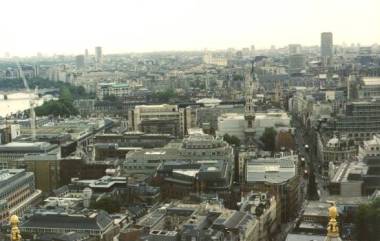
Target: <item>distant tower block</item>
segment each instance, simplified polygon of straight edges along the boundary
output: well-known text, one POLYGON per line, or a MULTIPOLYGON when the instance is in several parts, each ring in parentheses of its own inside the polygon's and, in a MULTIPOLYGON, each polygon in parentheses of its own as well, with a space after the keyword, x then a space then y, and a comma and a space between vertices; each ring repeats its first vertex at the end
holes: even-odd
POLYGON ((325 32, 321 33, 321 53, 320 51, 322 63, 326 66, 331 64, 332 63, 333 53, 333 34, 330 32, 325 32))
POLYGON ((96 47, 95 48, 95 57, 96 63, 101 64, 103 63, 103 60, 102 47, 98 46, 96 47))

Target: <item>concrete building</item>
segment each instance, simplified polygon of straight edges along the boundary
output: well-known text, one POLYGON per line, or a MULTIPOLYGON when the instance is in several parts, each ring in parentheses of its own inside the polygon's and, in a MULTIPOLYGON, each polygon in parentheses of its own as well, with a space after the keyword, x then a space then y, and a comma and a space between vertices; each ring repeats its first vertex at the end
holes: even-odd
POLYGON ((318 134, 317 135, 317 153, 319 153, 318 157, 319 157, 322 164, 322 173, 326 176, 329 169, 330 162, 334 164, 334 165, 338 165, 346 161, 352 161, 357 159, 358 148, 354 141, 350 139, 345 136, 334 136, 331 138, 318 134))
POLYGON ((253 215, 257 216, 258 226, 258 236, 259 236, 258 240, 270 240, 275 234, 279 230, 280 224, 280 216, 277 212, 277 202, 274 196, 270 196, 269 193, 252 192, 247 194, 241 198, 241 202, 239 202, 239 211, 248 212, 253 215))
POLYGON ((78 55, 75 57, 75 61, 76 69, 79 70, 83 70, 85 67, 85 56, 83 55, 78 55))
POLYGON ((289 44, 288 47, 289 51, 289 55, 300 54, 301 54, 302 50, 302 46, 299 44, 289 44))
POLYGON ((360 162, 345 162, 340 164, 334 174, 331 178, 329 184, 329 188, 330 194, 335 195, 339 195, 345 197, 358 197, 362 196, 364 192, 363 188, 364 180, 363 176, 367 173, 368 167, 364 163, 360 162))
POLYGON ((218 128, 218 119, 221 115, 229 113, 236 113, 240 114, 244 113, 244 105, 242 104, 232 104, 228 105, 221 104, 214 106, 210 106, 200 107, 196 108, 196 122, 197 126, 201 127, 205 124, 208 124, 213 130, 217 130, 218 128))
POLYGON ((5 169, 0 171, 0 226, 3 225, 8 224, 10 216, 15 214, 21 216, 27 210, 35 203, 36 203, 41 194, 41 191, 36 189, 35 186, 34 174, 31 172, 27 172, 22 169, 5 169))
POLYGON ((261 158, 249 160, 244 163, 244 169, 243 167, 244 174, 239 174, 244 177, 242 187, 243 192, 248 192, 252 191, 261 192, 269 192, 270 194, 275 196, 278 203, 278 207, 277 211, 281 217, 281 222, 288 222, 293 217, 295 217, 299 209, 301 203, 300 196, 300 190, 299 185, 300 183, 298 171, 298 156, 293 155, 276 158, 261 158))
MULTIPOLYGON (((266 112, 255 112, 255 121, 254 130, 256 134, 256 138, 260 138, 264 132, 265 128, 269 128, 273 127, 278 132, 282 130, 287 131, 291 130, 290 122, 290 118, 286 112, 278 110, 269 110, 266 112)), ((245 136, 244 131, 246 127, 245 119, 244 118, 244 114, 231 113, 227 113, 222 115, 218 118, 218 126, 217 135, 222 136, 225 134, 233 135, 237 137, 243 141, 245 136)))
POLYGON ((305 66, 306 60, 305 55, 301 54, 292 54, 288 56, 290 57, 289 58, 288 73, 291 74, 297 74, 301 73, 305 70, 305 66))
POLYGON ((174 140, 173 136, 169 134, 148 134, 140 132, 126 132, 122 134, 99 134, 95 136, 94 141, 95 144, 116 144, 120 147, 124 147, 157 148, 163 147, 170 142, 174 140))
POLYGON ((216 133, 219 136, 223 136, 226 134, 238 137, 242 142, 245 138, 244 134, 245 122, 244 116, 243 114, 233 113, 225 113, 218 117, 218 125, 216 133))
POLYGON ((95 59, 97 64, 102 64, 103 62, 103 58, 102 47, 98 46, 96 47, 95 48, 95 59))
POLYGON ((102 100, 106 97, 109 96, 123 97, 126 96, 131 93, 132 89, 127 83, 98 83, 97 85, 97 89, 96 94, 99 99, 102 100))
POLYGON ((321 34, 321 53, 320 51, 322 62, 323 62, 325 66, 330 65, 333 57, 333 34, 330 32, 324 32, 322 33, 321 34))
POLYGON ((359 84, 356 88, 358 93, 357 94, 359 99, 365 100, 369 100, 376 99, 380 98, 380 77, 362 77, 360 80, 359 84))
POLYGON ((250 241, 259 241, 259 226, 256 217, 248 212, 224 209, 220 204, 210 202, 208 203, 195 204, 172 203, 166 204, 149 213, 141 219, 135 224, 130 225, 121 230, 119 240, 123 241, 142 240, 140 239, 170 241, 181 240, 185 241, 192 240, 218 240, 235 241, 239 240, 250 241))
POLYGON ((126 175, 140 173, 151 175, 155 173, 160 164, 170 161, 185 161, 189 163, 193 161, 212 160, 218 160, 232 163, 234 156, 232 147, 221 138, 205 134, 196 133, 190 135, 179 142, 173 142, 162 148, 147 149, 141 150, 137 150, 133 152, 129 152, 126 156, 125 162, 123 164, 123 171, 126 175))
POLYGON ((209 52, 207 52, 203 57, 203 61, 205 64, 212 65, 223 66, 227 66, 228 64, 228 62, 227 58, 222 57, 218 56, 213 56, 213 54, 209 52))
POLYGON ((36 187, 41 190, 45 192, 49 192, 59 187, 61 183, 60 182, 60 153, 51 152, 51 153, 32 155, 28 155, 21 159, 22 166, 28 171, 33 172, 35 176, 36 187))
POLYGON ((373 156, 372 157, 376 156, 380 156, 380 137, 377 133, 376 135, 373 135, 372 139, 364 141, 362 143, 358 148, 358 156, 359 160, 364 160, 365 157, 373 156))
POLYGON ((13 168, 17 168, 18 164, 17 164, 20 159, 24 158, 25 155, 30 154, 43 154, 52 151, 57 150, 57 145, 52 144, 45 142, 33 142, 35 143, 27 142, 12 142, 4 145, 0 145, 0 169, 13 168))
POLYGON ((170 134, 175 137, 179 138, 183 138, 191 124, 191 119, 187 118, 191 116, 190 109, 181 109, 176 105, 163 104, 161 105, 144 105, 136 106, 133 110, 129 111, 128 116, 128 127, 129 131, 140 131, 144 133, 151 134, 170 134))
POLYGON ((346 104, 345 109, 343 113, 336 116, 328 119, 322 126, 322 131, 326 131, 330 133, 334 133, 335 132, 340 135, 345 135, 349 138, 353 139, 356 141, 361 141, 370 139, 374 135, 380 132, 380 126, 377 124, 380 120, 380 101, 354 101, 346 104))
POLYGON ((117 233, 117 228, 109 214, 104 211, 89 211, 86 213, 81 212, 67 213, 59 212, 52 210, 36 210, 27 220, 21 224, 20 229, 24 237, 31 237, 34 235, 38 235, 48 233, 62 234, 63 233, 74 232, 87 234, 93 237, 100 241, 111 241, 117 233))

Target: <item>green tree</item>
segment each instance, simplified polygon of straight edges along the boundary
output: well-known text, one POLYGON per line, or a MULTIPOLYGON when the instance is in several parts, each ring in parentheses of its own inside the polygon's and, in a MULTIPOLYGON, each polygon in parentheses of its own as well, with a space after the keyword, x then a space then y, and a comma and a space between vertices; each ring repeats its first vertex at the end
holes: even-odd
POLYGON ((60 89, 60 93, 59 100, 65 103, 72 103, 73 101, 73 97, 71 92, 69 88, 69 87, 66 86, 62 86, 60 89))
POLYGON ((230 144, 231 145, 240 146, 240 139, 233 135, 226 134, 223 136, 223 140, 230 144))
POLYGON ((359 206, 358 210, 356 213, 354 222, 355 224, 355 233, 357 240, 362 241, 380 241, 380 198, 378 198, 368 204, 364 204, 359 206))
POLYGON ((268 128, 265 128, 263 135, 260 138, 264 145, 264 149, 265 151, 269 151, 273 152, 275 148, 275 141, 277 133, 275 129, 272 127, 268 128))
POLYGON ((106 211, 109 213, 115 213, 120 211, 121 205, 119 201, 112 198, 106 197, 107 198, 103 198, 96 202, 92 202, 90 206, 90 208, 95 209, 101 209, 106 211))

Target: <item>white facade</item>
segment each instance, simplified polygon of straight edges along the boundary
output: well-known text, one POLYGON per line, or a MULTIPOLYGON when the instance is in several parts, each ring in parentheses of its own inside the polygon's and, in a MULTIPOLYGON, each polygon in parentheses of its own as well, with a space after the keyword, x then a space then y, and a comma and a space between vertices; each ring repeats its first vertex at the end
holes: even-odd
MULTIPOLYGON (((281 130, 285 130, 287 131, 291 128, 290 123, 290 118, 286 112, 280 111, 268 111, 270 112, 259 113, 261 112, 255 114, 254 128, 256 134, 256 138, 260 138, 264 132, 266 128, 275 128, 277 132, 281 130)), ((226 113, 219 117, 218 118, 218 126, 217 135, 222 136, 225 134, 233 135, 237 137, 242 140, 244 140, 244 131, 245 127, 244 114, 230 113, 226 113)))
POLYGON ((244 116, 243 114, 231 113, 226 113, 219 117, 218 118, 218 129, 216 133, 218 136, 222 136, 226 134, 235 136, 238 138, 242 141, 244 141, 244 137, 245 121, 244 116))
POLYGON ((371 140, 363 141, 363 143, 360 147, 359 145, 358 155, 360 160, 362 160, 367 156, 380 156, 380 136, 375 134, 371 140))

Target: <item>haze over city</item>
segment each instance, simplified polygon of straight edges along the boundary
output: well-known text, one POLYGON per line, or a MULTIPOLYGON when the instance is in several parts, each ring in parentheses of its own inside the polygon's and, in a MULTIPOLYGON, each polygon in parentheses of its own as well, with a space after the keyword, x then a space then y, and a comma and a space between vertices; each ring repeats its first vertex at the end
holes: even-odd
POLYGON ((380 0, 133 0, 2 0, 0 16, 0 241, 292 241, 380 241, 380 4, 380 0))
POLYGON ((334 44, 351 43, 366 45, 371 45, 380 39, 379 16, 380 2, 376 0, 310 0, 265 1, 239 0, 235 1, 173 0, 154 1, 150 0, 134 1, 112 0, 108 1, 72 0, 62 1, 38 0, 6 0, 1 2, 2 12, 0 16, 1 37, 0 42, 0 53, 8 52, 12 55, 34 55, 38 52, 45 54, 75 54, 82 53, 83 49, 101 45, 108 53, 187 50, 239 48, 255 44, 256 48, 268 48, 272 45, 279 47, 292 43, 299 43, 303 45, 319 45, 319 32, 329 31, 334 32, 334 44))

